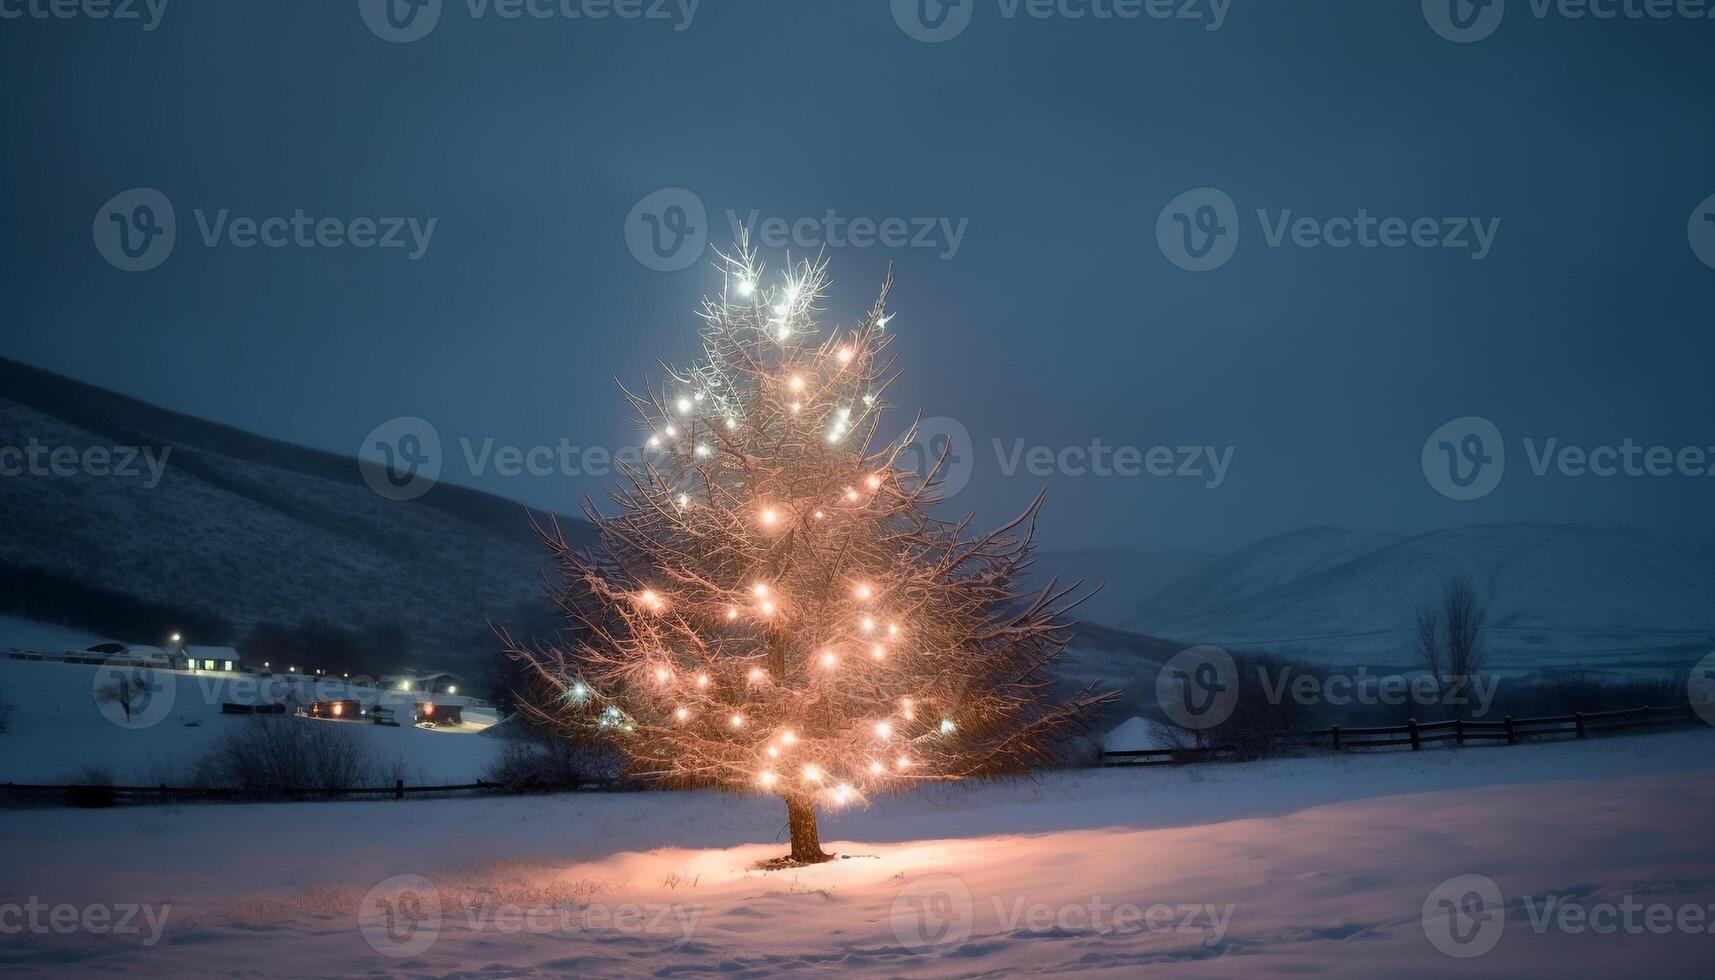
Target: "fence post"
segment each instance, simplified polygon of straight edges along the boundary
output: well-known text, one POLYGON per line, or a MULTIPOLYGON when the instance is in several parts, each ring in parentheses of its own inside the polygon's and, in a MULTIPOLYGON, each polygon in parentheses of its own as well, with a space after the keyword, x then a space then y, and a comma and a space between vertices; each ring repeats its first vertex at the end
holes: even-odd
POLYGON ((1341 726, 1335 724, 1331 729, 1332 735, 1333 750, 1337 752, 1342 750, 1341 726))
POLYGON ((1418 722, 1414 719, 1408 719, 1408 725, 1412 751, 1418 751, 1421 749, 1421 742, 1418 722))
POLYGON ((1514 720, 1511 716, 1506 716, 1505 720, 1507 740, 1508 745, 1517 745, 1517 738, 1514 720))
POLYGON ((1463 746, 1465 742, 1464 720, 1461 718, 1455 720, 1455 727, 1456 745, 1463 746))
POLYGON ((401 800, 404 798, 404 778, 396 778, 395 783, 395 800, 401 800))
POLYGON ((1587 729, 1586 720, 1583 712, 1579 711, 1574 713, 1574 717, 1577 738, 1582 739, 1587 738, 1587 729))

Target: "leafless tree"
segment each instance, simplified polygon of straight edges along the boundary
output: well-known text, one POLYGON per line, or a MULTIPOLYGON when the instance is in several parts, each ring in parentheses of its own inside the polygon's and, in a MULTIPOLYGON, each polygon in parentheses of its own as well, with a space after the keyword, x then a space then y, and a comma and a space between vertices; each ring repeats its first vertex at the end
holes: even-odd
POLYGON ((151 688, 150 683, 144 676, 120 671, 113 680, 99 689, 96 694, 98 703, 121 705, 127 721, 131 721, 133 709, 146 699, 151 688))
POLYGON ((1416 651, 1420 662, 1434 677, 1446 701, 1456 707, 1458 716, 1465 716, 1471 683, 1488 663, 1483 641, 1486 618, 1486 607, 1475 586, 1467 576, 1453 576, 1444 580, 1438 603, 1418 609, 1416 620, 1416 651))
POLYGON ((554 698, 524 707, 571 740, 596 739, 620 750, 629 778, 777 795, 786 803, 792 850, 783 863, 823 862, 815 812, 932 781, 1023 771, 1048 760, 1057 740, 1079 733, 1102 696, 1087 688, 1067 699, 1055 696, 1050 669, 1066 643, 1076 585, 1023 594, 1016 583, 1032 559, 1031 537, 1041 496, 1016 520, 991 533, 972 534, 969 517, 953 524, 930 516, 947 453, 920 473, 898 464, 917 427, 890 444, 875 445, 882 396, 895 378, 886 305, 890 276, 873 308, 853 328, 824 335, 813 319, 827 281, 824 263, 801 263, 773 287, 744 242, 725 262, 725 288, 703 307, 702 358, 640 394, 625 393, 647 435, 648 456, 641 466, 624 465, 609 514, 584 501, 601 543, 593 555, 573 550, 556 525, 542 529, 559 571, 553 597, 572 623, 564 640, 549 648, 514 649, 550 686, 554 698))

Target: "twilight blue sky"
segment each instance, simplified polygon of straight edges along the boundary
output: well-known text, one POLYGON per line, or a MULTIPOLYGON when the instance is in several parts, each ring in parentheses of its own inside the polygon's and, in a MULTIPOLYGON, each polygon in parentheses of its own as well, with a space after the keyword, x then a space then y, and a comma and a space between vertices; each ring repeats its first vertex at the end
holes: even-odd
POLYGON ((731 240, 728 215, 965 221, 958 250, 833 246, 830 322, 851 322, 893 261, 898 341, 908 372, 893 402, 963 422, 975 440, 972 481, 954 502, 996 519, 1050 486, 1043 536, 1051 545, 1228 547, 1306 524, 1337 523, 1400 531, 1504 520, 1577 520, 1699 531, 1715 530, 1715 477, 1533 476, 1524 444, 1715 446, 1710 373, 1715 276, 1691 241, 1715 188, 1714 20, 1573 19, 1514 0, 1494 35, 1465 45, 1438 37, 1417 0, 1232 0, 1224 22, 1005 16, 1011 0, 967 0, 969 28, 944 44, 914 41, 885 0, 702 0, 688 25, 646 19, 505 18, 481 0, 446 0, 432 32, 395 44, 366 28, 357 1, 170 0, 156 29, 111 20, 1 19, 0 354, 259 433, 350 454, 376 424, 403 414, 429 418, 445 442, 447 478, 561 510, 600 480, 467 473, 460 443, 613 445, 635 439, 613 384, 692 353, 695 301, 717 282, 706 260, 669 273, 645 267, 627 246, 627 214, 652 191, 687 187, 706 205, 714 245, 731 240), (1006 475, 993 445, 1087 446, 1231 446, 1225 479, 1006 475), (434 218, 427 250, 205 246, 199 225, 224 208, 230 217, 434 218), (1271 247, 1269 225, 1290 217, 1349 218, 1500 220, 1482 260, 1468 248, 1271 247), (1471 414, 1492 420, 1506 441, 1507 474, 1493 494, 1454 501, 1434 490, 1419 459, 1426 437, 1446 421, 1471 414), (136 186, 157 189, 174 205, 178 240, 159 268, 125 273, 102 259, 91 232, 105 201, 136 186), (1215 187, 1235 201, 1239 247, 1229 263, 1201 274, 1176 267, 1157 243, 1157 219, 1175 196, 1215 187))

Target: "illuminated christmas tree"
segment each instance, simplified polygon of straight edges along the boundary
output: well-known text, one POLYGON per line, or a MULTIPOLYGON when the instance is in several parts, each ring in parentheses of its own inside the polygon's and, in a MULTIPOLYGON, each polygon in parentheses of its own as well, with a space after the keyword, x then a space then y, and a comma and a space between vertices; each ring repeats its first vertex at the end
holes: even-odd
POLYGON ((779 795, 788 807, 792 864, 828 860, 819 843, 815 809, 846 806, 918 784, 1029 770, 1081 724, 1103 697, 1089 690, 1058 697, 1048 671, 1066 643, 1073 587, 1021 593, 1018 574, 1030 563, 1032 530, 1041 495, 1021 517, 986 535, 930 516, 945 455, 919 474, 895 465, 914 432, 886 445, 873 445, 883 396, 893 379, 886 281, 874 307, 854 328, 822 336, 814 318, 826 283, 826 263, 800 263, 773 285, 744 242, 725 262, 722 294, 704 301, 701 360, 628 397, 647 433, 645 465, 624 468, 607 514, 583 502, 601 544, 591 555, 570 547, 557 526, 544 529, 560 575, 554 598, 575 624, 561 648, 512 651, 534 669, 549 693, 530 710, 568 737, 604 741, 620 750, 632 778, 779 795))

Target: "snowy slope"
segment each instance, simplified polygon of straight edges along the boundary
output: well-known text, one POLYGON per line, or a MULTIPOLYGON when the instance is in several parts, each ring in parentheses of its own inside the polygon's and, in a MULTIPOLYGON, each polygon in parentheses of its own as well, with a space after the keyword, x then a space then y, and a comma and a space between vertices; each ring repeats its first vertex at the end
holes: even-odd
MULTIPOLYGON (((170 447, 158 485, 140 463, 138 476, 36 475, 0 480, 0 572, 51 575, 65 582, 227 624, 235 634, 264 619, 292 625, 315 617, 349 630, 396 622, 405 628, 418 652, 448 664, 448 657, 468 656, 486 634, 489 618, 506 622, 521 605, 541 604, 544 553, 520 504, 444 483, 413 502, 386 501, 369 490, 354 459, 272 440, 168 411, 0 358, 0 445, 62 447, 145 446, 158 455, 170 447)), ((588 525, 569 519, 562 524, 576 541, 588 525)))
POLYGON ((1341 557, 1345 545, 1361 545, 1363 537, 1333 537, 1326 530, 1287 536, 1244 549, 1151 598, 1138 609, 1129 626, 1157 635, 1232 646, 1259 646, 1314 659, 1383 664, 1407 662, 1414 609, 1435 597, 1445 576, 1468 575, 1489 601, 1489 644, 1498 665, 1539 666, 1560 663, 1655 665, 1684 658, 1677 655, 1715 643, 1715 540, 1699 536, 1677 537, 1634 530, 1580 525, 1509 524, 1466 527, 1420 535, 1341 557))
POLYGON ((778 800, 711 793, 586 794, 541 798, 245 806, 156 809, 0 811, 0 901, 147 903, 166 915, 160 939, 25 935, 0 944, 0 969, 26 976, 101 970, 137 975, 446 975, 999 977, 1027 973, 1109 976, 1693 976, 1708 957, 1708 934, 1536 934, 1525 916, 1526 900, 1554 895, 1580 902, 1715 903, 1715 840, 1705 832, 1715 790, 1709 766, 1715 731, 1575 743, 1156 770, 1064 771, 1035 781, 936 787, 824 819, 823 843, 850 858, 814 868, 763 873, 748 866, 782 851, 778 800), (1453 960, 1431 945, 1423 911, 1444 881, 1469 873, 1493 878, 1513 913, 1495 950, 1474 961, 1453 960))
POLYGON ((1031 588, 1041 589, 1054 577, 1063 588, 1082 579, 1085 591, 1101 586, 1099 591, 1078 607, 1076 615, 1080 618, 1107 625, 1119 625, 1129 620, 1141 600, 1205 569, 1218 559, 1215 554, 1187 549, 1160 549, 1138 550, 1116 549, 1045 549, 1037 553, 1034 566, 1027 573, 1026 582, 1031 588))

